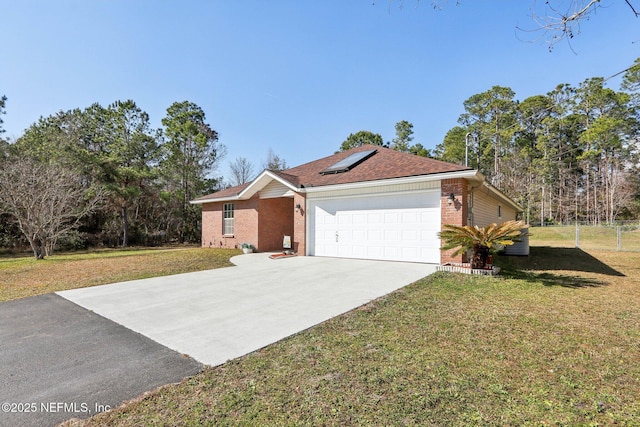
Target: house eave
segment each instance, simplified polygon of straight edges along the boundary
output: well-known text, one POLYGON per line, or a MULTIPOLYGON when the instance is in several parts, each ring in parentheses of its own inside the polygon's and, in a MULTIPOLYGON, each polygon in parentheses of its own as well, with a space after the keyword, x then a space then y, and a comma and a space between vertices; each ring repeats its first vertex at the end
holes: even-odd
POLYGON ((237 194, 228 196, 214 198, 198 199, 190 201, 190 203, 195 205, 200 204, 237 201, 242 200, 248 200, 265 187, 273 180, 277 181, 294 192, 300 192, 300 189, 299 189, 286 180, 269 170, 265 170, 245 188, 237 194))
MULTIPOLYGON (((276 180, 294 192, 311 194, 339 190, 359 189, 383 185, 406 184, 437 181, 448 179, 454 179, 463 178, 471 182, 480 183, 484 183, 484 176, 477 170, 471 169, 467 170, 439 173, 424 175, 364 181, 350 183, 325 185, 316 187, 308 186, 296 187, 287 181, 267 169, 251 183, 247 188, 235 195, 216 198, 202 199, 192 200, 190 204, 200 204, 220 202, 229 202, 249 199, 273 180, 276 180)), ((506 200, 510 199, 500 193, 506 200)))
POLYGON ((462 171, 449 172, 415 176, 366 181, 362 181, 351 183, 326 185, 315 187, 306 187, 297 189, 296 191, 313 194, 328 191, 356 189, 379 186, 381 185, 408 184, 422 182, 439 181, 445 179, 449 179, 464 178, 470 181, 479 182, 484 182, 484 177, 478 170, 464 170, 462 171))
POLYGON ((241 198, 237 195, 232 195, 234 196, 229 196, 217 198, 213 198, 201 199, 191 200, 189 203, 193 205, 197 205, 209 203, 221 202, 225 202, 241 200, 241 198))

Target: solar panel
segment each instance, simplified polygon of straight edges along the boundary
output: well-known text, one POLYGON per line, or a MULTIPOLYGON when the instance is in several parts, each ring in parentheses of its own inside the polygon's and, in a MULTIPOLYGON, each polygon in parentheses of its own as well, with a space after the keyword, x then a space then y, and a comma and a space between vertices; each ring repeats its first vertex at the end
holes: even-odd
POLYGON ((348 171, 377 152, 378 151, 374 149, 355 153, 350 155, 320 172, 320 174, 326 175, 327 174, 335 174, 348 171))

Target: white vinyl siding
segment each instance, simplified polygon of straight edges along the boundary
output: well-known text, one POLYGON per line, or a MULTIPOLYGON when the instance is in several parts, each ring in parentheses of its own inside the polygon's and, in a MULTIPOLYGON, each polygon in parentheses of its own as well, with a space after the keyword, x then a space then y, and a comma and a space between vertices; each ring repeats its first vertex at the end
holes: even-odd
POLYGON ((490 224, 495 223, 499 224, 509 220, 516 220, 516 211, 500 203, 495 199, 486 194, 479 191, 474 191, 472 195, 473 199, 472 212, 473 218, 472 225, 476 225, 480 227, 484 227, 490 224))
POLYGON ((293 197, 294 193, 292 190, 281 183, 275 180, 273 180, 262 189, 259 194, 261 199, 273 198, 288 197, 293 197))
POLYGON ((234 235, 234 203, 225 203, 223 206, 223 235, 234 235))

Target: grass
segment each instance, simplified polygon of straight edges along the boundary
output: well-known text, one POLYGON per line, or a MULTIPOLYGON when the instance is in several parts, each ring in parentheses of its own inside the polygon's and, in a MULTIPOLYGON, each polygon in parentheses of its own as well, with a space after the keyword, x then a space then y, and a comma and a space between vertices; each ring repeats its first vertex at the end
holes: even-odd
POLYGON ((640 252, 583 251, 579 249, 546 247, 547 242, 533 239, 530 257, 498 257, 496 264, 503 266, 503 275, 496 278, 437 273, 378 300, 246 356, 203 372, 176 385, 165 386, 114 410, 74 424, 134 426, 143 425, 263 425, 286 426, 309 425, 424 425, 428 426, 509 425, 615 425, 640 426, 640 252))
MULTIPOLYGON (((582 249, 589 250, 617 250, 618 244, 617 228, 612 226, 591 226, 581 225, 579 233, 579 245, 582 249)), ((575 247, 576 241, 576 228, 573 226, 547 226, 545 227, 537 227, 530 230, 534 234, 533 239, 547 245, 555 247, 575 247)), ((621 226, 621 250, 626 251, 640 251, 640 226, 636 225, 621 226)))
POLYGON ((196 248, 133 249, 111 250, 53 255, 43 260, 36 260, 32 257, 0 256, 0 301, 4 301, 64 290, 130 280, 231 266, 229 258, 242 252, 235 250, 216 250, 196 248))
MULTIPOLYGON (((640 426, 640 252, 590 251, 554 244, 554 238, 532 229, 530 257, 497 257, 496 263, 504 269, 497 278, 438 273, 373 302, 248 355, 205 371, 180 383, 164 386, 120 407, 86 420, 72 420, 69 425, 216 425, 339 425, 430 425, 434 426, 501 425, 605 425, 640 426)), ((25 259, 0 258, 0 296, 5 299, 69 288, 225 265, 232 253, 207 249, 187 249, 58 255, 42 262, 25 259)))

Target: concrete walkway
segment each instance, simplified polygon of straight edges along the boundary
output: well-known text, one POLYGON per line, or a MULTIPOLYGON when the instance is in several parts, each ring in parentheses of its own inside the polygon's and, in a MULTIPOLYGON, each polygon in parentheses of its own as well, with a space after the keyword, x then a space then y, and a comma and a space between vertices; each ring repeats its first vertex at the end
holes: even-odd
POLYGON ((233 258, 234 267, 58 292, 60 296, 145 336, 179 353, 187 355, 205 364, 214 366, 251 352, 350 310, 435 272, 435 265, 316 257, 295 257, 271 260, 266 253, 243 255, 233 258))

